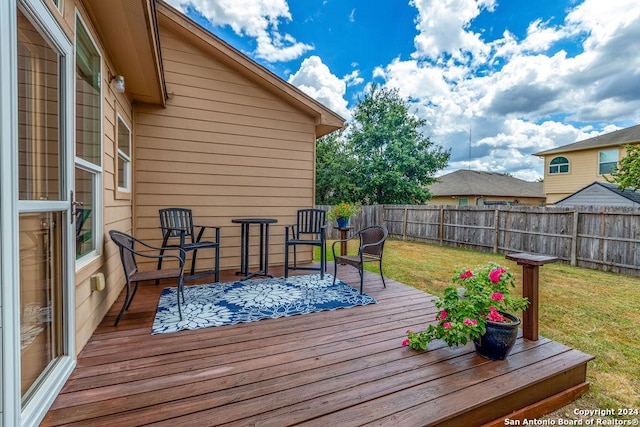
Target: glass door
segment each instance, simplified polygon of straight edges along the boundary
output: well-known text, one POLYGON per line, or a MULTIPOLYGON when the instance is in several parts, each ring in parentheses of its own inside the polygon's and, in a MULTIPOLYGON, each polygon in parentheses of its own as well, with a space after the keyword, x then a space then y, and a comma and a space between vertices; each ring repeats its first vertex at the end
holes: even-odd
POLYGON ((17 7, 17 74, 18 138, 17 142, 19 271, 20 367, 20 392, 23 412, 30 407, 42 407, 43 396, 50 396, 57 387, 51 381, 59 372, 65 358, 73 358, 72 337, 73 294, 74 290, 70 254, 70 182, 71 148, 69 130, 70 73, 69 56, 44 28, 29 10, 17 7))

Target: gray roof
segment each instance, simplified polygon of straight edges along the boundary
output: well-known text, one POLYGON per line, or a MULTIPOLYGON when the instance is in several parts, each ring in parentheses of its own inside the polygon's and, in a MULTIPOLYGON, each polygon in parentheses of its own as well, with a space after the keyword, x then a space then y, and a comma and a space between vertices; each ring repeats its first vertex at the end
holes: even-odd
POLYGON ((640 142, 640 125, 637 125, 584 140, 573 143, 548 150, 536 153, 533 155, 542 156, 557 153, 603 147, 620 145, 640 142))
POLYGON ((483 196, 526 197, 545 198, 542 182, 529 182, 502 174, 490 172, 466 170, 459 170, 439 177, 437 182, 427 187, 433 196, 483 196))
POLYGON ((618 185, 614 183, 602 182, 596 181, 557 202, 555 204, 560 204, 564 201, 594 186, 600 186, 618 195, 635 203, 640 204, 640 192, 634 190, 630 188, 620 189, 618 185))

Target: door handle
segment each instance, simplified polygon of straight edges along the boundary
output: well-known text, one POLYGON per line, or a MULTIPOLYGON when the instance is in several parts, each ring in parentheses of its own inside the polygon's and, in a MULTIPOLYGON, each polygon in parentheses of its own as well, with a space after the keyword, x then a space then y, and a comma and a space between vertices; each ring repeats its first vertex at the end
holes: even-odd
POLYGON ((71 212, 70 219, 70 223, 73 224, 76 216, 77 212, 76 208, 79 207, 83 206, 85 204, 81 201, 76 201, 74 198, 74 194, 73 190, 70 190, 70 208, 71 212))

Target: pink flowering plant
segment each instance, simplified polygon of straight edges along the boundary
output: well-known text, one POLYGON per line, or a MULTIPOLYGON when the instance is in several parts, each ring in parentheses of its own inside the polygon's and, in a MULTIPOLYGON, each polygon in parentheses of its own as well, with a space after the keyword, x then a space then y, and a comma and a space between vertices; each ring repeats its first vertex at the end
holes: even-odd
POLYGON ((437 339, 443 340, 450 346, 464 345, 468 342, 479 337, 485 333, 487 321, 500 322, 509 322, 500 312, 508 312, 521 311, 527 308, 529 302, 526 298, 510 296, 510 292, 515 286, 514 277, 511 272, 495 263, 491 262, 473 269, 463 269, 455 273, 451 283, 445 290, 444 297, 435 302, 438 312, 435 319, 437 323, 429 325, 426 330, 419 332, 407 331, 407 337, 402 344, 416 350, 426 350, 428 343, 437 339))

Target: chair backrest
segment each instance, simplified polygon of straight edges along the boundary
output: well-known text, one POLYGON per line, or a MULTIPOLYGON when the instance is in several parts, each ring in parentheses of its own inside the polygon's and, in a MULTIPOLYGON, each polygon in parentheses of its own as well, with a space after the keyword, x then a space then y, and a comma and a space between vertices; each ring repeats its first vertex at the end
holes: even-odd
POLYGON ((74 218, 76 226, 76 240, 80 237, 82 233, 82 229, 88 218, 91 213, 91 209, 87 208, 81 208, 77 207, 74 212, 75 218, 74 218))
POLYGON ((110 229, 109 234, 112 240, 119 248, 121 260, 126 277, 129 277, 137 271, 137 265, 134 253, 134 247, 136 240, 134 237, 120 231, 110 229))
POLYGON ((170 237, 180 237, 180 230, 184 230, 185 239, 193 243, 194 241, 194 230, 191 209, 181 208, 167 208, 159 210, 160 222, 163 236, 165 236, 168 230, 170 230, 170 237))
POLYGON ((326 211, 319 209, 302 209, 297 211, 296 238, 298 238, 302 234, 320 235, 322 227, 326 225, 326 211))
POLYGON ((381 257, 383 252, 384 246, 388 233, 386 227, 378 225, 373 225, 360 230, 358 233, 360 237, 360 246, 376 243, 375 245, 365 247, 362 251, 364 253, 372 256, 381 257))

